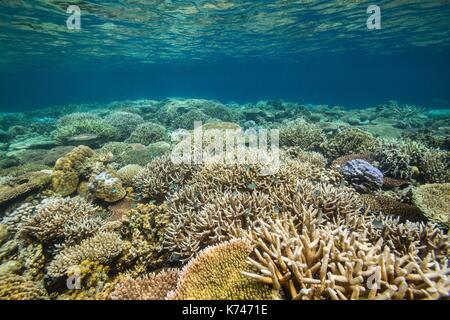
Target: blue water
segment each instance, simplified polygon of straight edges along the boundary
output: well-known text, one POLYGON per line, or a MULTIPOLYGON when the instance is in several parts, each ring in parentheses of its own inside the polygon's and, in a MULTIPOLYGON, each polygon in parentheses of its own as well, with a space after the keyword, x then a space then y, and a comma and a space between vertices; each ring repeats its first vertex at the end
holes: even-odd
POLYGON ((390 100, 436 108, 450 108, 450 6, 448 1, 378 1, 382 14, 382 30, 366 30, 368 1, 223 1, 121 1, 110 4, 104 1, 74 1, 81 7, 81 31, 67 31, 65 24, 67 3, 63 1, 36 1, 0 3, 0 27, 3 31, 0 38, 0 111, 18 111, 68 103, 101 102, 137 98, 160 99, 168 97, 191 97, 243 103, 267 99, 277 99, 352 107, 370 106, 390 100))

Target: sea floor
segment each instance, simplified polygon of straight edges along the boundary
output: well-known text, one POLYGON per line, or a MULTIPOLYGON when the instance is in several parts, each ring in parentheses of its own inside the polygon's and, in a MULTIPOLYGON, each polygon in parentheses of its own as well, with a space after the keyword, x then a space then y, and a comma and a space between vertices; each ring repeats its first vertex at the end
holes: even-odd
POLYGON ((77 104, 51 107, 22 113, 0 113, 0 299, 278 299, 444 299, 450 297, 449 263, 450 189, 450 109, 432 110, 390 101, 381 105, 359 109, 278 101, 241 104, 198 99, 172 99, 121 101, 105 104, 77 104))

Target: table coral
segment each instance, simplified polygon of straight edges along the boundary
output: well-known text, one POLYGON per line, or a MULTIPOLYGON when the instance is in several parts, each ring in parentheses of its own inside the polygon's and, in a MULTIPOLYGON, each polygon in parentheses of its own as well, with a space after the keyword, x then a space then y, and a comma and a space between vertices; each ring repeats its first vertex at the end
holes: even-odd
POLYGON ((450 183, 445 183, 443 184, 429 184, 423 185, 413 190, 413 200, 415 204, 427 218, 431 220, 442 224, 450 228, 450 183))
POLYGON ((0 206, 6 205, 11 202, 30 193, 38 191, 46 186, 50 181, 50 173, 47 171, 40 171, 36 172, 31 172, 15 178, 7 183, 0 186, 0 206))

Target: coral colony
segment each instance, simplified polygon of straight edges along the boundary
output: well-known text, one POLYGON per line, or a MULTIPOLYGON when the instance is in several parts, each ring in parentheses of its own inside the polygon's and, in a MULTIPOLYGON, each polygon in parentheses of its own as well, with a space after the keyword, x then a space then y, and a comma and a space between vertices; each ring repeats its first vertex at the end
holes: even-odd
MULTIPOLYGON (((0 299, 110 299, 114 300, 181 299, 445 299, 450 297, 449 263, 450 189, 448 113, 438 113, 413 106, 401 106, 394 102, 365 109, 350 110, 339 107, 300 104, 281 101, 262 101, 255 104, 223 104, 216 101, 189 99, 167 99, 162 101, 146 100, 116 102, 105 105, 75 105, 0 115, 0 207, 0 299)), ((188 307, 187 313, 214 314, 217 310, 188 307)))

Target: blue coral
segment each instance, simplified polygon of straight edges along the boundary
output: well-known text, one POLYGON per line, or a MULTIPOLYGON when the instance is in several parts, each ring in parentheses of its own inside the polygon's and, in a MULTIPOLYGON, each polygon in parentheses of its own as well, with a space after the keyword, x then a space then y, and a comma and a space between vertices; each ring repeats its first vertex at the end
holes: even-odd
POLYGON ((342 168, 341 172, 347 181, 359 192, 365 193, 370 191, 376 189, 380 188, 383 184, 383 174, 380 170, 373 166, 368 162, 364 160, 360 159, 356 159, 347 162, 342 168))

